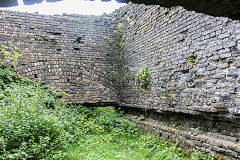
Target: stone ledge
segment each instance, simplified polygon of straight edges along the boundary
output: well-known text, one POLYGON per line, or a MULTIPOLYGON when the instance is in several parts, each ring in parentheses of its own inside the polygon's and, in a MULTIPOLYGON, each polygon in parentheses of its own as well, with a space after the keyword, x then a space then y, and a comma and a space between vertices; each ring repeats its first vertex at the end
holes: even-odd
MULTIPOLYGON (((138 127, 139 127, 145 131, 149 131, 158 136, 159 136, 164 139, 175 140, 173 141, 179 142, 179 145, 187 149, 191 150, 196 149, 200 151, 205 153, 216 154, 222 154, 228 156, 233 157, 233 159, 239 159, 240 157, 240 144, 230 141, 224 140, 219 138, 211 137, 208 133, 204 133, 204 134, 197 131, 192 132, 180 130, 181 129, 171 127, 155 122, 152 120, 147 119, 141 120, 137 119, 137 116, 127 115, 130 116, 131 120, 135 121, 138 127)), ((210 135, 213 134, 212 132, 210 135)))

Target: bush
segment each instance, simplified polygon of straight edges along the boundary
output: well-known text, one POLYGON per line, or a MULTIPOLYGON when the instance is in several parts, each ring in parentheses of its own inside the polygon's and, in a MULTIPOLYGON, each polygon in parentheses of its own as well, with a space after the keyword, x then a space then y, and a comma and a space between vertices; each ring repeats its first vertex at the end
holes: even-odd
MULTIPOLYGON (((122 150, 122 152, 130 152, 128 159, 132 159, 134 152, 139 153, 141 157, 156 159, 183 159, 184 156, 180 149, 175 146, 171 146, 152 136, 142 134, 136 126, 128 120, 124 118, 122 112, 116 112, 113 107, 99 108, 88 108, 80 106, 70 106, 63 102, 57 99, 59 95, 52 92, 42 83, 33 82, 16 74, 12 70, 0 65, 0 159, 72 159, 73 153, 68 150, 74 146, 78 146, 77 150, 83 151, 83 153, 76 152, 76 159, 80 159, 82 155, 86 154, 83 149, 90 151, 91 148, 99 154, 104 151, 103 155, 111 150, 112 158, 109 159, 115 159, 117 150, 122 150)), ((191 156, 191 159, 205 158, 201 154, 191 156)))
POLYGON ((20 52, 20 48, 19 48, 21 44, 21 41, 17 41, 17 43, 12 36, 10 40, 9 38, 9 40, 4 42, 5 43, 4 45, 1 41, 0 44, 0 59, 4 61, 2 62, 6 65, 11 66, 15 66, 17 63, 17 59, 20 57, 22 57, 22 53, 20 52))
POLYGON ((56 158, 61 159, 64 155, 64 150, 70 145, 74 143, 81 143, 90 134, 99 134, 110 133, 115 136, 132 136, 132 133, 138 133, 138 129, 131 123, 128 120, 124 119, 121 113, 117 113, 113 108, 87 108, 80 106, 69 106, 65 103, 57 99, 59 95, 55 94, 40 83, 33 82, 16 74, 12 70, 2 66, 0 69, 0 145, 0 159, 33 159, 56 158))
POLYGON ((54 98, 58 95, 51 94, 52 92, 40 86, 40 84, 33 82, 18 75, 11 70, 0 64, 0 136, 0 159, 40 159, 46 157, 51 154, 56 154, 64 148, 68 141, 69 133, 65 129, 64 123, 60 119, 53 109, 49 106, 55 106, 64 107, 64 104, 54 98))
POLYGON ((7 105, 0 105, 0 133, 1 137, 0 148, 1 146, 0 154, 1 154, 0 158, 5 159, 10 159, 29 158, 38 159, 42 158, 46 155, 54 150, 57 150, 61 148, 66 140, 67 135, 63 124, 56 115, 53 114, 53 110, 45 108, 44 105, 44 101, 40 100, 43 98, 41 93, 38 89, 35 94, 33 91, 34 86, 28 86, 12 85, 7 88, 4 92, 8 95, 7 105))

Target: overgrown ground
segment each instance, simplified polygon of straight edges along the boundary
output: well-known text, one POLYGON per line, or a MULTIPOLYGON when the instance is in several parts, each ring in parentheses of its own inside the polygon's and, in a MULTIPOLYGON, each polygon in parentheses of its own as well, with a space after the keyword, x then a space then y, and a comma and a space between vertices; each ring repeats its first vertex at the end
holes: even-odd
POLYGON ((62 95, 56 94, 49 90, 43 82, 36 83, 29 80, 18 75, 8 68, 0 64, 0 159, 56 159, 62 159, 77 160, 82 159, 113 160, 117 159, 136 160, 153 159, 162 160, 181 160, 188 159, 196 160, 215 159, 213 158, 208 158, 199 153, 195 152, 191 154, 187 154, 181 151, 176 145, 169 142, 159 140, 159 139, 148 134, 143 133, 131 122, 123 116, 123 113, 115 111, 112 107, 102 108, 85 108, 81 106, 71 106, 57 99, 62 95))

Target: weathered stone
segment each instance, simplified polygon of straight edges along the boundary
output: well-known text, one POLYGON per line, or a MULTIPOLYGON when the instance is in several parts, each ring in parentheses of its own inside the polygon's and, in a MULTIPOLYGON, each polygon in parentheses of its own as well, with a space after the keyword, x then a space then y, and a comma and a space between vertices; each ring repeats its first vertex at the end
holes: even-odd
POLYGON ((225 48, 236 46, 236 43, 235 42, 227 41, 229 42, 224 42, 223 45, 225 48))
POLYGON ((68 15, 62 16, 44 16, 37 14, 32 14, 15 12, 1 11, 0 12, 1 21, 0 30, 4 29, 6 31, 0 33, 0 37, 4 37, 5 42, 1 41, 4 44, 13 37, 15 41, 22 40, 21 49, 24 58, 19 59, 19 65, 17 69, 17 72, 31 79, 46 81, 54 91, 68 92, 68 97, 64 100, 70 103, 81 103, 84 101, 89 104, 92 103, 100 104, 104 103, 115 104, 116 102, 117 84, 114 80, 113 73, 118 67, 116 59, 110 57, 114 55, 114 50, 111 56, 106 54, 111 46, 109 42, 114 36, 113 30, 109 30, 109 26, 113 26, 114 24, 108 15, 98 16, 68 15), (12 29, 4 28, 7 26, 12 29), (31 23, 28 22, 29 18, 31 23))
MULTIPOLYGON (((224 16, 229 17, 235 19, 239 19, 240 17, 239 13, 240 9, 238 1, 220 0, 222 1, 210 0, 200 0, 202 1, 196 0, 181 1, 177 0, 131 0, 132 3, 154 5, 161 5, 162 7, 166 7, 170 8, 176 6, 182 6, 188 10, 194 10, 194 11, 212 15, 215 16, 224 16)), ((0 4, 1 7, 9 6, 15 6, 17 2, 17 0, 2 0, 0 4)), ((44 0, 23 0, 24 4, 31 4, 40 3, 44 0)), ((125 2, 129 4, 130 0, 116 0, 119 2, 125 2)), ((47 2, 55 2, 60 1, 62 0, 47 0, 47 2)), ((104 1, 111 1, 109 0, 101 0, 104 1)))
POLYGON ((222 54, 221 53, 220 58, 226 58, 231 57, 231 53, 224 53, 226 54, 222 54))
POLYGON ((225 34, 221 34, 217 37, 220 39, 226 38, 230 37, 230 34, 228 33, 223 33, 225 34))
POLYGON ((230 98, 231 96, 229 92, 222 92, 220 95, 221 98, 226 99, 230 98))
MULTIPOLYGON (((140 108, 146 111, 153 110, 153 115, 160 111, 168 116, 177 114, 189 117, 195 116, 194 127, 204 128, 199 122, 198 116, 202 117, 202 122, 213 123, 210 128, 201 131, 214 132, 214 137, 219 134, 230 137, 226 140, 231 142, 230 147, 223 147, 227 155, 233 155, 235 149, 231 148, 232 144, 231 138, 236 138, 239 131, 240 117, 235 110, 239 111, 239 67, 238 63, 239 57, 236 38, 240 23, 226 18, 217 18, 184 10, 180 7, 175 7, 170 10, 156 6, 136 5, 132 4, 122 8, 109 15, 97 16, 88 16, 76 15, 52 16, 4 11, 0 11, 0 40, 4 45, 12 36, 17 40, 23 40, 22 47, 23 58, 19 59, 19 64, 16 70, 22 75, 34 80, 43 80, 55 91, 68 93, 65 99, 68 103, 85 103, 85 105, 111 105, 115 104, 127 109, 132 108, 140 108), (145 66, 149 73, 149 82, 143 87, 134 81, 135 77, 130 68, 138 69, 145 66), (115 34, 120 22, 123 29, 123 37, 121 41, 125 46, 121 56, 115 34), (121 57, 122 63, 118 64, 121 57), (120 82, 119 77, 123 79, 120 82)), ((207 145, 221 147, 219 142, 206 141, 206 145, 196 136, 201 133, 192 131, 180 138, 192 141, 190 145, 197 144, 204 151, 211 151, 207 145)), ((170 131, 165 130, 164 134, 169 135, 179 133, 175 129, 170 131)), ((216 149, 214 152, 221 152, 216 149)))

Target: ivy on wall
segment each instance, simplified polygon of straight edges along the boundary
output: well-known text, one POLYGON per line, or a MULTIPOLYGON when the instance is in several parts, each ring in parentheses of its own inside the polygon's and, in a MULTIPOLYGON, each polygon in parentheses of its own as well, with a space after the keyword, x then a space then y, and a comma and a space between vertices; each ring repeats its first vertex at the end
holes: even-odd
MULTIPOLYGON (((117 29, 114 31, 115 35, 115 43, 119 53, 117 58, 119 69, 120 69, 119 72, 115 72, 114 71, 113 76, 118 79, 120 83, 123 82, 129 81, 133 81, 135 84, 136 85, 143 90, 146 90, 148 85, 150 84, 150 74, 147 67, 145 66, 144 66, 137 68, 132 68, 124 64, 123 60, 124 54, 126 47, 125 39, 123 35, 123 27, 124 29, 123 19, 120 19, 117 24, 117 29)), ((132 19, 128 17, 127 20, 127 22, 131 25, 133 25, 132 19)))

